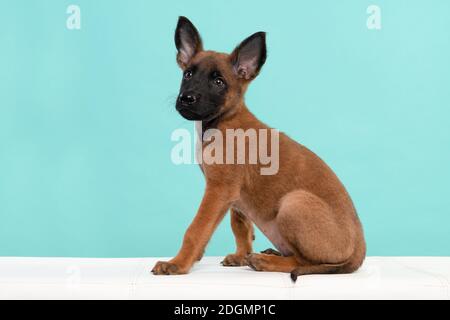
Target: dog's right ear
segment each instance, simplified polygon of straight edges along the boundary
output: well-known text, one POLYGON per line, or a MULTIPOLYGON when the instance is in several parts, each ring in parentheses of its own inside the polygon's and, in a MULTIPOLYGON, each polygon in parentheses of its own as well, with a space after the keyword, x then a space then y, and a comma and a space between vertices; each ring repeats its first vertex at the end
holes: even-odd
POLYGON ((200 35, 195 27, 186 17, 180 16, 178 22, 177 27, 175 33, 175 44, 178 51, 177 58, 177 62, 182 69, 184 70, 192 59, 198 52, 202 51, 202 43, 200 35))

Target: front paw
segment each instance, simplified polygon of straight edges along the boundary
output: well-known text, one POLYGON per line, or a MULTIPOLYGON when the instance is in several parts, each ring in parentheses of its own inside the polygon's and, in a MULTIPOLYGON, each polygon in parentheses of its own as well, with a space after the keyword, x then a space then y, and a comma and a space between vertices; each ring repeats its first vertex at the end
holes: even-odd
POLYGON ((245 255, 232 254, 228 254, 221 263, 224 266, 247 266, 248 264, 247 260, 245 255))
POLYGON ((188 272, 184 270, 177 265, 169 262, 162 261, 158 261, 151 271, 154 275, 175 275, 184 274, 188 272))

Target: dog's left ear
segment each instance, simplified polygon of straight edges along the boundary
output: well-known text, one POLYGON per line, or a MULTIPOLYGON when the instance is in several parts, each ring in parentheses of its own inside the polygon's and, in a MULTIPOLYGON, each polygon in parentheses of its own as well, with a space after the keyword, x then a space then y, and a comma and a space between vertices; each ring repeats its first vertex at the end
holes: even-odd
POLYGON ((202 51, 202 41, 198 31, 192 23, 186 17, 180 16, 178 22, 175 33, 175 41, 176 47, 178 51, 177 58, 177 62, 182 69, 185 69, 194 56, 199 52, 202 51))
POLYGON ((261 68, 264 64, 267 56, 266 45, 266 36, 265 32, 257 32, 246 39, 234 50, 230 56, 233 67, 235 73, 238 77, 243 79, 250 80, 254 79, 258 74, 261 68))

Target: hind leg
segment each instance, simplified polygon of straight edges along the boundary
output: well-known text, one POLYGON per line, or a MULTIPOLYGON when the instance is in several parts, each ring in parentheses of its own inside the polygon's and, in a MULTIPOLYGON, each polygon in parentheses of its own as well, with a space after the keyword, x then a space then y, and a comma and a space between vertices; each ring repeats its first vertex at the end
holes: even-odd
POLYGON ((336 273, 341 272, 342 264, 319 264, 313 265, 306 261, 302 261, 294 256, 287 256, 289 257, 282 256, 263 254, 250 254, 247 258, 247 262, 249 267, 256 271, 277 272, 282 272, 291 273, 291 277, 293 281, 296 281, 299 275, 315 274, 336 273))
POLYGON ((252 254, 248 256, 248 263, 250 267, 257 271, 291 272, 291 278, 295 281, 298 275, 347 272, 346 266, 353 253, 354 247, 353 240, 346 217, 342 216, 337 217, 330 206, 318 197, 306 191, 298 190, 290 193, 282 198, 276 220, 278 231, 283 238, 294 255, 286 257, 282 256, 262 254, 252 254))
POLYGON ((308 192, 298 190, 290 193, 282 198, 276 220, 278 231, 285 240, 294 255, 289 257, 261 254, 253 254, 248 257, 249 266, 258 271, 290 272, 293 280, 299 275, 312 274, 335 273, 343 272, 346 264, 353 252, 353 241, 346 222, 345 217, 340 216, 338 220, 331 208, 326 203, 316 196, 308 192))
POLYGON ((295 257, 291 256, 287 257, 269 254, 251 254, 247 256, 248 266, 252 268, 253 270, 258 271, 283 272, 291 272, 299 266, 299 263, 295 257))
POLYGON ((354 241, 350 230, 350 223, 348 217, 341 215, 337 216, 330 206, 318 197, 311 193, 301 190, 297 190, 287 194, 282 198, 277 218, 277 225, 280 233, 290 246, 300 264, 296 268, 296 274, 327 273, 338 273, 352 255, 354 248, 354 241))

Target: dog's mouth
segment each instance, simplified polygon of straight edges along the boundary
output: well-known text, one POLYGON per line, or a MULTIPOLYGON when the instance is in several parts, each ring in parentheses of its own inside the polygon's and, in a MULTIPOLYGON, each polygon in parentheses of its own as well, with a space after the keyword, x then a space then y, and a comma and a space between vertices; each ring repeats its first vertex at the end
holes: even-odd
POLYGON ((177 111, 179 112, 182 117, 188 120, 197 121, 205 120, 208 121, 215 118, 217 114, 217 110, 212 110, 209 112, 199 114, 189 108, 179 107, 177 107, 177 111))
POLYGON ((202 120, 202 116, 194 112, 193 111, 186 108, 179 108, 178 111, 182 117, 188 120, 202 120))

